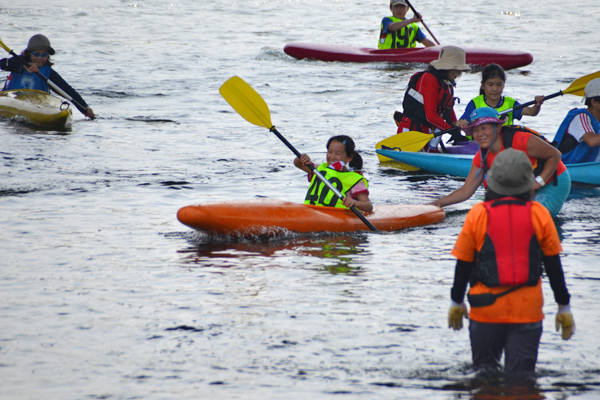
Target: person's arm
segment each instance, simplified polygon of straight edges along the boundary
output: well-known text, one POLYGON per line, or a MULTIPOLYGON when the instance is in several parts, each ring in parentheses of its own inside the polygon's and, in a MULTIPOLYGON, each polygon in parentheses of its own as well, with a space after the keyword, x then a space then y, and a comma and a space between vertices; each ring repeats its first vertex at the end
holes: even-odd
POLYGON ((424 38, 420 43, 421 43, 426 47, 432 47, 437 45, 436 43, 432 41, 428 38, 424 38))
POLYGON ((461 117, 460 117, 458 121, 456 121, 455 125, 461 127, 467 127, 469 124, 470 117, 471 113, 475 110, 475 104, 472 99, 467 105, 461 117))
POLYGON ((360 210, 364 212, 370 212, 373 210, 373 206, 366 192, 356 194, 357 199, 354 199, 350 196, 344 197, 343 202, 345 206, 349 208, 353 206, 360 210))
POLYGON ((593 132, 587 132, 582 136, 583 142, 584 140, 586 144, 591 147, 595 147, 600 146, 600 134, 597 134, 593 132))
POLYGON ((442 117, 438 115, 439 89, 439 82, 433 75, 425 72, 417 84, 416 89, 423 97, 424 108, 427 120, 437 128, 441 130, 452 128, 442 117))
POLYGON ((462 187, 454 191, 450 194, 439 199, 431 203, 430 204, 442 207, 464 201, 470 198, 475 192, 481 183, 483 182, 484 176, 483 170, 473 164, 472 165, 470 171, 462 187))
POLYGON ((556 302, 561 305, 568 305, 570 301, 570 295, 567 289, 561 262, 559 254, 552 256, 544 256, 543 259, 544 267, 552 288, 556 302))
MULTIPOLYGON (((545 160, 544 168, 540 174, 544 182, 548 182, 552 177, 561 159, 562 154, 554 147, 543 140, 531 134, 527 142, 527 152, 529 156, 541 160, 545 160)), ((536 181, 534 185, 534 190, 538 190, 542 187, 536 181)))
POLYGON ((565 140, 568 134, 573 143, 573 147, 578 144, 584 142, 591 147, 595 147, 600 146, 600 134, 595 133, 590 116, 586 113, 580 113, 571 121, 565 134, 565 140))
POLYGON ((12 58, 7 58, 0 60, 0 69, 11 72, 20 73, 23 71, 23 65, 19 60, 14 57, 10 57, 12 58))
POLYGON ((83 109, 76 106, 81 113, 86 116, 93 118, 95 113, 93 111, 75 89, 70 86, 54 69, 51 69, 49 80, 53 82, 57 86, 70 96, 81 105, 84 107, 83 109))
POLYGON ((421 21, 422 20, 421 15, 417 14, 410 19, 404 19, 404 20, 392 23, 387 26, 387 30, 390 31, 397 31, 413 23, 417 23, 421 21))
POLYGON ((415 40, 422 44, 426 47, 431 47, 436 45, 437 44, 428 39, 421 29, 419 27, 415 36, 415 40))
POLYGON ((460 304, 464 301, 464 297, 472 270, 475 266, 475 262, 470 262, 458 259, 457 260, 455 270, 454 281, 453 285, 451 289, 451 298, 455 303, 460 304))
POLYGON ((545 97, 541 95, 535 97, 536 104, 532 106, 523 108, 521 114, 523 115, 534 116, 538 115, 545 98, 545 97))
POLYGON ((562 330, 561 336, 563 340, 567 340, 571 338, 575 331, 575 324, 573 316, 570 306, 570 295, 567 290, 559 255, 553 256, 544 256, 543 261, 546 272, 550 282, 551 287, 553 291, 555 300, 558 304, 558 308, 556 316, 556 331, 562 330))

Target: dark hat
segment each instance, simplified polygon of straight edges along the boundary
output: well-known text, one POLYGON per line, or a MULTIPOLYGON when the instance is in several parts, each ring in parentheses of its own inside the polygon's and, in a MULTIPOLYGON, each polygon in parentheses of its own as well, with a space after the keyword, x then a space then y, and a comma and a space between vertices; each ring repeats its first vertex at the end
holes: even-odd
POLYGON ((45 36, 41 34, 36 34, 30 38, 26 51, 31 51, 40 50, 47 51, 51 55, 55 55, 55 50, 51 46, 49 39, 45 36))
POLYGON ((535 181, 531 162, 525 153, 521 151, 510 148, 499 153, 494 160, 492 166, 487 175, 487 186, 496 193, 507 196, 517 195, 525 193, 532 189, 535 181))

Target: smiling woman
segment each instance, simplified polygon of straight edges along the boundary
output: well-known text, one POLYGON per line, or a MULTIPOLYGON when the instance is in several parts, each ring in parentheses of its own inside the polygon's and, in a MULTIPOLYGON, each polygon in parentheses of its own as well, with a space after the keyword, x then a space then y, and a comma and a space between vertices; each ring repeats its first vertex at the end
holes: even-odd
POLYGON ((502 126, 506 119, 500 119, 497 111, 489 106, 477 109, 472 115, 471 125, 463 129, 468 135, 472 135, 474 139, 480 146, 479 152, 475 155, 469 173, 463 186, 450 194, 435 201, 431 204, 441 207, 461 202, 469 199, 484 180, 487 172, 492 165, 496 156, 507 148, 512 148, 525 152, 532 164, 536 178, 536 182, 533 188, 536 192, 534 199, 544 205, 550 212, 552 216, 556 216, 570 193, 571 182, 569 174, 564 164, 560 160, 561 154, 558 150, 542 139, 536 132, 520 126, 502 126), (546 186, 547 182, 552 184, 546 186))

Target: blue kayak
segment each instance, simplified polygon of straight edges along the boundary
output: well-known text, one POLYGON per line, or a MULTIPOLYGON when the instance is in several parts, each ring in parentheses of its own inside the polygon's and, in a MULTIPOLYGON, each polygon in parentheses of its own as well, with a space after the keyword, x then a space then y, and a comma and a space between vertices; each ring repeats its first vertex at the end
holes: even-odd
MULTIPOLYGON (((377 153, 388 158, 395 160, 426 171, 454 176, 467 177, 470 170, 474 155, 428 153, 420 152, 404 152, 396 150, 377 150, 377 153)), ((590 163, 566 164, 572 182, 582 183, 596 185, 600 185, 600 162, 588 162, 590 163)))

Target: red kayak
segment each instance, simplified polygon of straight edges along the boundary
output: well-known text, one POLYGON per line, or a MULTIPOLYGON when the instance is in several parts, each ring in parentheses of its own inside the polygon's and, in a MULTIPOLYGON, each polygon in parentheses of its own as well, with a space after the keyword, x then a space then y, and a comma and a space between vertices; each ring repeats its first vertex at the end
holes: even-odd
MULTIPOLYGON (((351 210, 339 208, 314 206, 269 199, 255 199, 253 200, 221 202, 186 206, 178 210, 177 217, 180 222, 192 228, 209 234, 246 236, 275 234, 287 231, 302 232, 343 232, 368 231, 369 229, 351 210)), ((380 231, 392 231, 410 227, 441 222, 446 216, 441 208, 430 205, 382 205, 374 207, 373 212, 365 213, 365 217, 380 231)))
MULTIPOLYGON (((396 49, 380 50, 369 48, 340 45, 305 43, 295 43, 285 45, 284 52, 293 57, 299 59, 307 58, 323 61, 362 62, 422 63, 427 64, 434 60, 438 59, 439 52, 442 46, 427 47, 404 49, 396 49)), ((466 47, 461 47, 466 53, 466 61, 469 65, 483 67, 492 63, 496 63, 506 70, 522 67, 528 65, 533 61, 533 57, 530 53, 513 50, 505 50, 484 48, 466 47)))

